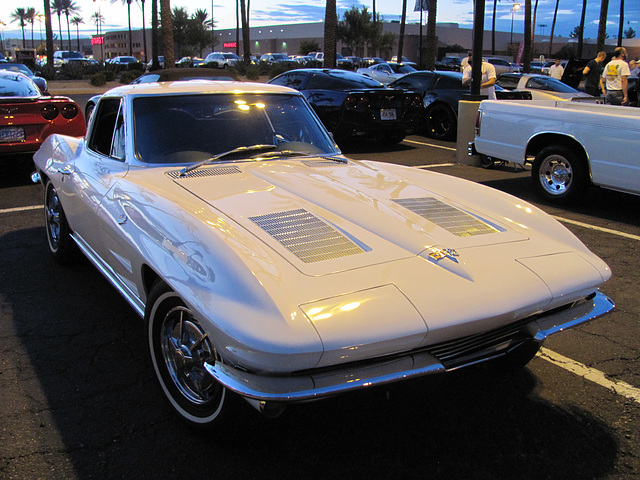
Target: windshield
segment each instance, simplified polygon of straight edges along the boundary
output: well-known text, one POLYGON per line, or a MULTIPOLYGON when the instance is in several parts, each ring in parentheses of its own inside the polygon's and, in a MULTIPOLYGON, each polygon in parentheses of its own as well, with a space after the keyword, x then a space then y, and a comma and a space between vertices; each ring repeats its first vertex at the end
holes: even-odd
POLYGON ((136 153, 139 160, 148 163, 195 163, 236 148, 257 145, 275 145, 278 149, 320 155, 335 155, 339 152, 330 138, 302 97, 295 95, 246 93, 248 94, 228 94, 157 96, 136 98, 133 103, 136 153))
POLYGON ((531 77, 527 83, 526 87, 531 89, 535 89, 549 91, 553 91, 561 93, 578 93, 577 90, 565 84, 559 80, 550 77, 542 76, 537 76, 535 77, 531 77))
POLYGON ((84 57, 80 52, 76 51, 70 51, 66 52, 62 52, 62 58, 69 59, 84 59, 84 57))

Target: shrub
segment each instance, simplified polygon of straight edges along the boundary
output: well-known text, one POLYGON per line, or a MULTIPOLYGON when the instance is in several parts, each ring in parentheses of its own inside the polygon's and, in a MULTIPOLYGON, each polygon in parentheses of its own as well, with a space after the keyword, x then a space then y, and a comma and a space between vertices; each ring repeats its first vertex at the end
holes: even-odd
POLYGON ((91 85, 96 86, 104 86, 107 82, 104 72, 100 72, 93 74, 90 80, 91 85))
POLYGON ((246 75, 247 79, 254 81, 259 79, 260 74, 259 69, 256 65, 250 65, 245 69, 246 71, 246 75))
POLYGON ((84 66, 77 64, 67 63, 62 65, 60 72, 62 78, 66 79, 75 80, 83 78, 83 74, 84 66))
POLYGON ((128 84, 140 76, 141 72, 139 71, 134 70, 131 70, 127 71, 123 71, 120 75, 119 82, 122 84, 128 84))

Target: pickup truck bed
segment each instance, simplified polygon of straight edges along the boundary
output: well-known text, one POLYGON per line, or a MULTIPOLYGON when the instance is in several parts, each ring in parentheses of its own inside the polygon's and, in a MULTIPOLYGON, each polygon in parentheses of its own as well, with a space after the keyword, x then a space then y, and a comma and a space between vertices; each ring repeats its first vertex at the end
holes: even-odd
POLYGON ((503 102, 486 100, 481 103, 478 115, 478 127, 473 145, 473 151, 492 158, 520 164, 532 163, 532 180, 537 191, 547 199, 555 201, 570 201, 579 198, 591 184, 598 186, 640 195, 640 109, 636 108, 576 102, 556 101, 519 101, 503 102))

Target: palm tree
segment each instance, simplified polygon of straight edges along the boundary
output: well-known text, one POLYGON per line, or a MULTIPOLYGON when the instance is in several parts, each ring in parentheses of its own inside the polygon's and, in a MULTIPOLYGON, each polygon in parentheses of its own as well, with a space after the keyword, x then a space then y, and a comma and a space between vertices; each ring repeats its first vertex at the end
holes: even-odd
POLYGON ((621 47, 622 45, 623 32, 624 14, 624 0, 620 0, 620 12, 619 25, 617 41, 617 47, 621 47))
POLYGON ((27 13, 24 7, 18 7, 15 11, 11 13, 10 17, 12 18, 11 22, 19 21, 22 32, 23 41, 22 43, 22 47, 25 48, 25 35, 24 28, 26 25, 27 13))
POLYGON ((54 67, 53 64, 54 47, 53 40, 53 32, 51 22, 51 6, 48 0, 44 0, 45 30, 46 28, 46 42, 47 62, 47 66, 51 72, 54 67))
POLYGON ((531 31, 532 9, 532 5, 531 0, 525 0, 525 11, 524 34, 524 47, 522 63, 523 65, 523 70, 526 74, 530 72, 530 68, 532 56, 531 31))
POLYGON ((131 4, 133 0, 111 0, 111 4, 113 4, 121 1, 122 3, 127 5, 128 26, 129 42, 129 55, 131 56, 133 55, 132 42, 131 16, 131 12, 130 10, 131 4))
POLYGON ((61 0, 64 7, 63 10, 66 18, 68 34, 68 40, 69 50, 71 50, 70 22, 70 15, 73 14, 79 13, 80 9, 78 5, 72 0, 61 0))
POLYGON ((327 0, 326 3, 324 32, 324 67, 329 68, 334 68, 336 65, 336 41, 337 19, 336 0, 327 0))
POLYGON ((599 22, 598 31, 596 51, 602 51, 604 50, 606 35, 606 24, 608 12, 608 8, 609 0, 601 0, 601 6, 599 22))
POLYGON ((83 19, 78 16, 74 16, 70 21, 70 23, 76 26, 77 42, 77 50, 80 51, 79 30, 79 24, 80 24, 84 23, 83 19))
POLYGON ((61 25, 61 17, 64 10, 64 0, 52 0, 50 8, 58 16, 59 24, 60 50, 64 50, 63 38, 62 34, 61 25))
POLYGON ((90 18, 91 22, 95 24, 96 26, 96 35, 100 35, 101 31, 101 26, 104 22, 104 16, 99 12, 94 12, 91 16, 90 18))
POLYGON ((240 10, 242 27, 243 47, 243 55, 244 59, 247 64, 250 62, 250 41, 249 18, 249 13, 250 9, 249 0, 240 0, 240 10))
MULTIPOLYGON (((402 62, 403 50, 404 39, 406 19, 407 0, 402 0, 403 5, 402 6, 402 13, 400 26, 400 30, 398 42, 398 52, 397 56, 398 62, 402 62)), ((352 54, 356 55, 356 52, 352 52, 352 54)))
MULTIPOLYGON (((212 18, 210 21, 207 11, 202 9, 198 9, 192 16, 192 19, 202 26, 203 30, 206 32, 209 27, 211 27, 212 33, 212 51, 215 47, 215 37, 213 34, 213 28, 214 22, 212 18)), ((205 45, 199 42, 200 48, 200 56, 203 57, 203 50, 205 45)))
MULTIPOLYGON (((583 3, 579 30, 578 45, 578 49, 577 54, 578 58, 582 58, 583 45, 584 31, 584 27, 586 14, 587 0, 583 0, 583 3)), ((556 10, 557 12, 557 5, 556 10)))
MULTIPOLYGON (((548 55, 550 58, 552 55, 552 49, 554 32, 556 23, 557 15, 559 4, 559 0, 556 0, 555 10, 554 13, 551 30, 550 37, 548 55)), ((583 23, 584 21, 584 15, 586 7, 586 1, 588 0, 583 0, 583 23)), ((581 51, 581 46, 579 42, 579 51, 581 51)))
POLYGON ((147 46, 146 35, 145 14, 145 9, 144 11, 145 4, 145 0, 140 0, 141 4, 142 16, 142 30, 143 40, 144 58, 145 64, 147 61, 147 46))
POLYGON ((427 7, 428 15, 427 21, 426 42, 426 61, 425 68, 428 70, 435 70, 435 60, 437 47, 436 26, 436 20, 437 0, 429 0, 427 7))
POLYGON ((165 68, 170 67, 175 65, 175 57, 173 45, 173 30, 171 14, 171 0, 160 0, 161 14, 161 22, 163 46, 164 60, 165 68))
POLYGON ((34 25, 34 23, 38 15, 38 14, 35 8, 31 7, 30 7, 26 9, 26 20, 30 23, 31 27, 31 48, 35 48, 33 31, 34 25))

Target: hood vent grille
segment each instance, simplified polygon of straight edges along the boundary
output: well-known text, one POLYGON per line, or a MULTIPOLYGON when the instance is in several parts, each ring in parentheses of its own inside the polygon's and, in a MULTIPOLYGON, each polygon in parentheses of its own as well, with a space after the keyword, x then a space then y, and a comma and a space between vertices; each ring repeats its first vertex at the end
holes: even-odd
POLYGON ((341 165, 345 165, 348 163, 343 161, 331 160, 306 160, 301 162, 307 166, 314 168, 321 167, 333 167, 341 165))
POLYGON ((499 232, 494 227, 463 211, 451 206, 431 197, 423 198, 395 199, 394 202, 445 229, 456 236, 466 237, 494 233, 499 232))
POLYGON ((238 167, 232 166, 224 166, 226 167, 202 168, 193 170, 189 172, 185 175, 181 175, 180 171, 176 171, 168 172, 167 174, 170 178, 177 179, 187 179, 204 177, 226 175, 237 174, 242 172, 238 167))
POLYGON ((313 263, 362 253, 365 251, 335 229, 304 209, 297 209, 278 213, 249 217, 252 221, 305 263, 313 263))

